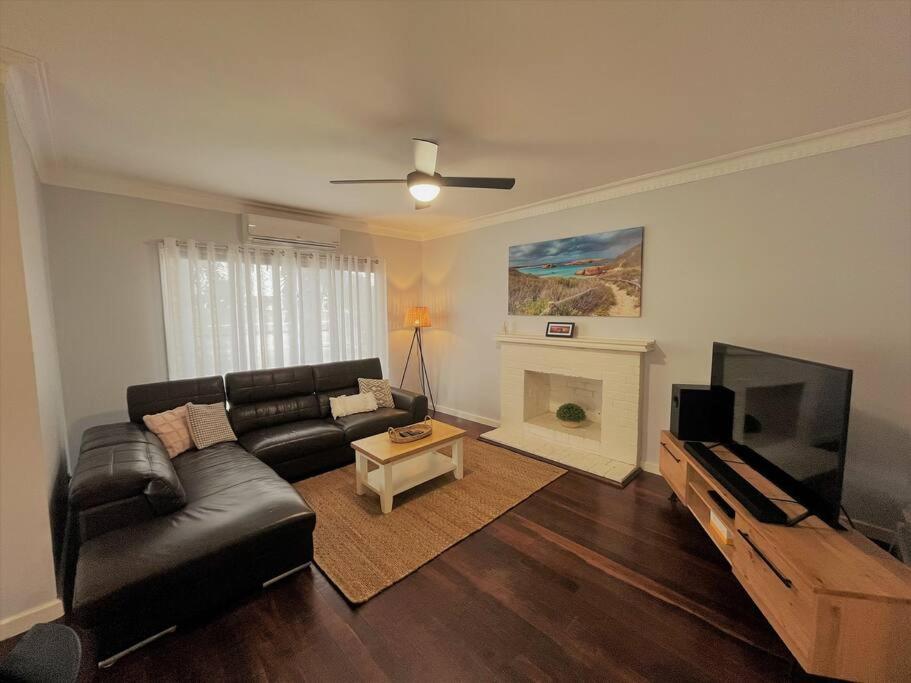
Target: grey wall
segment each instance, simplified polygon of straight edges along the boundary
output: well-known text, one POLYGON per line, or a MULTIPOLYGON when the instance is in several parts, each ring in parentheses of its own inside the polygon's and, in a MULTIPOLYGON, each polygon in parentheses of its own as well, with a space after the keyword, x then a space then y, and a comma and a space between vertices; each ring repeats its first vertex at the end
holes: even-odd
MULTIPOLYGON (((165 237, 224 242, 241 240, 240 218, 237 214, 47 185, 44 189, 52 283, 69 438, 72 452, 78 452, 79 438, 88 426, 126 419, 125 388, 131 384, 167 379, 157 242, 165 237)), ((402 314, 397 314, 420 297, 420 243, 343 231, 341 252, 380 257, 386 260, 390 317, 390 376, 397 382, 411 333, 400 330, 402 314)))
POLYGON ((14 168, 22 253, 28 304, 43 452, 47 470, 47 494, 52 530, 55 559, 60 559, 65 529, 67 502, 67 431, 48 258, 46 222, 44 212, 42 189, 26 140, 14 115, 10 119, 10 142, 14 168))
POLYGON ((32 157, 15 116, 10 116, 10 144, 13 161, 26 289, 28 297, 29 318, 44 451, 48 473, 48 488, 52 512, 60 502, 61 484, 65 478, 67 453, 66 426, 48 257, 47 232, 41 184, 32 162, 32 157))
MULTIPOLYGON (((423 243, 424 298, 435 311, 434 327, 426 336, 439 404, 496 420, 499 416, 497 347, 492 339, 507 319, 507 249, 509 245, 634 226, 645 225, 642 318, 576 318, 578 336, 655 338, 658 349, 647 356, 642 457, 649 468, 656 469, 659 431, 669 425, 670 384, 708 381, 711 341, 720 340, 855 369, 845 502, 853 516, 882 527, 894 528, 900 505, 911 500, 911 167, 911 140, 906 137, 535 217, 423 243)), ((510 317, 514 332, 542 334, 546 318, 510 317)))

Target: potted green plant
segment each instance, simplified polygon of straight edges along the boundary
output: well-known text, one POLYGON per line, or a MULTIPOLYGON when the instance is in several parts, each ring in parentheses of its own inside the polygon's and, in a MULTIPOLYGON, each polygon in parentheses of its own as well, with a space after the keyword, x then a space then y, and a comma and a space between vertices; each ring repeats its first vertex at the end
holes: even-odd
POLYGON ((573 403, 565 403, 558 407, 556 412, 556 416, 563 426, 571 428, 575 428, 580 427, 586 418, 586 413, 582 407, 573 403))

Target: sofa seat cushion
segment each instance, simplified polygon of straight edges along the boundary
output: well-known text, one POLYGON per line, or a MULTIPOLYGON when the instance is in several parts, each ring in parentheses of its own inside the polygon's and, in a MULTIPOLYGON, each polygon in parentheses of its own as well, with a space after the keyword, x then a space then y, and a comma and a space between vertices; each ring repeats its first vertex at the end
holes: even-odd
POLYGON ((239 440, 240 445, 268 464, 272 465, 299 458, 344 444, 346 440, 343 429, 332 421, 320 419, 310 419, 266 427, 248 432, 242 435, 239 440))
POLYGON ((217 591, 213 588, 241 580, 254 585, 307 560, 316 516, 289 484, 276 475, 269 467, 233 443, 223 443, 202 450, 185 452, 172 460, 186 491, 187 505, 175 513, 106 533, 86 542, 80 547, 75 579, 73 609, 79 622, 88 625, 120 614, 124 620, 143 618, 179 619, 182 611, 199 600, 201 593, 217 591), (279 565, 266 559, 278 551, 288 554, 279 565))
POLYGON ((410 412, 394 408, 380 408, 375 411, 355 414, 338 418, 335 422, 343 429, 347 441, 353 441, 384 432, 390 427, 399 427, 414 423, 410 412))

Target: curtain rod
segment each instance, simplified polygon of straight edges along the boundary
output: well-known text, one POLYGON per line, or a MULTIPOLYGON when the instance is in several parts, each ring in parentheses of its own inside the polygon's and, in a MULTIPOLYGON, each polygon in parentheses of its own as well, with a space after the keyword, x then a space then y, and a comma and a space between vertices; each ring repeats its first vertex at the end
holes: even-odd
MULTIPOLYGON (((378 264, 381 263, 381 259, 374 257, 358 256, 342 254, 333 251, 314 249, 310 250, 292 247, 291 245, 283 246, 261 246, 253 244, 236 244, 218 243, 212 242, 214 248, 220 250, 227 250, 235 245, 241 249, 253 249, 273 254, 288 251, 295 252, 307 256, 315 256, 321 258, 332 256, 344 256, 357 259, 361 261, 371 261, 378 264)), ((189 245, 187 240, 175 240, 177 247, 188 247, 189 245)), ((204 247, 210 243, 206 241, 196 241, 198 247, 204 247)), ((159 248, 164 247, 165 239, 158 240, 159 248)))

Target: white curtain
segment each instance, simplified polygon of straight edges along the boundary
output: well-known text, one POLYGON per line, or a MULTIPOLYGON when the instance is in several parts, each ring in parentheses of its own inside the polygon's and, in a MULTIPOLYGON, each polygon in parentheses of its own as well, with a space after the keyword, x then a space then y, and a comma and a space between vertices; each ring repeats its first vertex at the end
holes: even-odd
POLYGON ((167 238, 160 247, 161 280, 169 378, 173 379, 218 374, 234 371, 373 357, 380 357, 384 371, 388 372, 388 347, 385 270, 381 260, 282 248, 265 248, 236 244, 224 245, 167 238))

